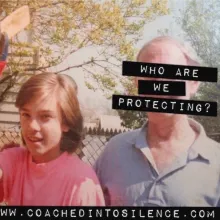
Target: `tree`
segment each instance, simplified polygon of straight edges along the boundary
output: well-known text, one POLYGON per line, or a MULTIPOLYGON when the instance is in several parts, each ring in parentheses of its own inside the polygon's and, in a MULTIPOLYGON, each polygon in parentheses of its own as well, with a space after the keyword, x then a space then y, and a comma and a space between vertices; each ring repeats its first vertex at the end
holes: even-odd
MULTIPOLYGON (((122 60, 133 60, 135 52, 135 45, 141 38, 144 25, 159 15, 163 15, 168 13, 167 4, 167 0, 152 0, 150 5, 147 0, 110 0, 106 1, 90 0, 49 0, 45 1, 41 0, 16 0, 1 1, 0 14, 5 16, 24 4, 29 5, 31 13, 31 26, 27 29, 30 33, 33 44, 30 45, 21 41, 19 38, 14 38, 11 43, 16 49, 16 55, 20 54, 21 58, 25 56, 33 55, 33 50, 25 50, 31 46, 34 51, 37 49, 40 56, 44 58, 45 62, 39 66, 28 67, 20 64, 25 59, 20 59, 18 63, 13 58, 9 64, 12 70, 11 77, 17 74, 15 80, 11 82, 12 87, 19 77, 28 71, 44 71, 49 68, 57 65, 66 60, 66 58, 72 54, 78 54, 81 50, 93 47, 96 51, 96 56, 87 57, 82 63, 70 65, 67 69, 62 69, 57 73, 61 73, 66 70, 74 68, 82 68, 87 74, 87 86, 91 89, 101 89, 109 94, 115 93, 117 85, 121 82, 120 75, 114 73, 121 67, 122 60)), ((2 92, 6 94, 8 90, 2 92)))
MULTIPOLYGON (((220 40, 219 36, 220 22, 220 2, 216 0, 208 1, 196 1, 189 1, 181 15, 177 20, 177 21, 181 26, 185 34, 185 40, 189 41, 192 46, 202 61, 203 66, 215 67, 220 68, 220 63, 219 59, 220 53, 220 40)), ((218 74, 218 83, 203 83, 200 89, 196 98, 201 100, 208 101, 214 101, 218 103, 218 117, 201 117, 195 116, 194 118, 202 123, 209 134, 214 134, 211 136, 220 142, 220 138, 213 135, 220 132, 220 108, 219 104, 220 98, 220 87, 219 80, 220 78, 218 74)))

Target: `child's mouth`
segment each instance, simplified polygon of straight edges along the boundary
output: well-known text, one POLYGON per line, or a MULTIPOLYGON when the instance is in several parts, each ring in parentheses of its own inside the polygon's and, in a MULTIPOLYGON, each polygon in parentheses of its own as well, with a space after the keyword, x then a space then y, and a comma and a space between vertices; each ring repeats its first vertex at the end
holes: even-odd
POLYGON ((43 138, 29 137, 28 136, 29 141, 36 143, 36 142, 40 142, 44 139, 43 138))

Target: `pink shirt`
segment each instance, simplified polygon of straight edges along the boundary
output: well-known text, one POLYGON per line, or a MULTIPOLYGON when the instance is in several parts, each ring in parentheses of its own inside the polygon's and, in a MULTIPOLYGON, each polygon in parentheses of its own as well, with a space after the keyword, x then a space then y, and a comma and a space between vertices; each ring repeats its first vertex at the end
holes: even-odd
POLYGON ((3 194, 6 202, 10 205, 24 205, 59 206, 105 206, 102 190, 99 184, 99 182, 95 173, 91 167, 82 161, 75 155, 71 155, 66 152, 54 160, 47 163, 37 164, 32 161, 32 157, 26 149, 20 147, 16 148, 7 149, 0 153, 0 167, 3 171, 3 180, 0 184, 0 199, 3 194))

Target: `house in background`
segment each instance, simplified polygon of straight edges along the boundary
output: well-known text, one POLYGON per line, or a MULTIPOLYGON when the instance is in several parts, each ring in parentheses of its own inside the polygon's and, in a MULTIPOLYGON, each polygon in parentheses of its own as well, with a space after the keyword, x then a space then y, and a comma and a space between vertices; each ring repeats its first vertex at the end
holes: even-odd
MULTIPOLYGON (((8 63, 7 67, 3 73, 3 75, 0 80, 0 131, 5 130, 19 130, 19 116, 17 108, 15 106, 15 101, 16 97, 21 85, 31 76, 39 72, 32 70, 42 65, 45 66, 46 62, 43 57, 39 55, 39 51, 38 47, 34 44, 33 39, 33 30, 24 30, 20 32, 20 33, 10 40, 9 51, 7 62, 8 63), (8 76, 11 72, 11 67, 15 67, 19 67, 20 72, 22 72, 22 76, 19 76, 13 87, 10 88, 6 94, 6 96, 3 100, 1 99, 2 95, 6 87, 10 86, 10 81, 8 80, 1 83, 5 76, 8 76)), ((5 13, 1 11, 0 16, 1 20, 5 15, 5 13)))
POLYGON ((111 130, 119 132, 122 131, 120 132, 128 131, 129 129, 125 127, 124 128, 121 124, 122 121, 119 116, 107 115, 102 115, 99 117, 99 121, 98 128, 100 129, 104 129, 105 132, 108 128, 109 132, 111 130))
MULTIPOLYGON (((18 81, 15 82, 14 86, 9 89, 6 94, 5 98, 1 101, 0 102, 0 130, 5 130, 18 129, 19 121, 19 116, 17 108, 15 107, 15 103, 16 97, 22 83, 26 81, 32 75, 38 73, 35 71, 30 71, 25 71, 25 73, 20 76, 19 75, 18 81)), ((39 57, 38 52, 35 47, 30 46, 24 47, 24 50, 30 52, 27 54, 32 54, 30 55, 22 54, 22 52, 16 50, 16 46, 14 45, 10 46, 9 50, 8 63, 9 64, 5 71, 4 71, 3 75, 1 79, 4 79, 4 77, 10 74, 10 65, 14 65, 12 64, 15 63, 21 67, 25 69, 32 69, 38 67, 41 63, 44 60, 39 57)), ((0 83, 0 99, 7 86, 10 85, 10 82, 11 81, 7 80, 2 83, 0 83)))
POLYGON ((124 128, 121 124, 122 121, 119 116, 107 115, 99 115, 94 121, 94 119, 90 122, 88 122, 88 121, 84 123, 84 127, 88 130, 88 129, 93 130, 91 129, 102 130, 105 132, 110 132, 110 131, 118 133, 128 131, 129 129, 125 127, 124 128))

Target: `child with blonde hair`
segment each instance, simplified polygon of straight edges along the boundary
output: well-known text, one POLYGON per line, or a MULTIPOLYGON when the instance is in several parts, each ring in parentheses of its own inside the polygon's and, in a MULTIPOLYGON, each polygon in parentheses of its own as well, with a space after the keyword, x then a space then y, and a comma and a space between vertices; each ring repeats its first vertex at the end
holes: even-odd
POLYGON ((10 205, 29 205, 72 206, 104 206, 104 200, 102 191, 99 182, 95 173, 91 167, 79 159, 75 152, 81 144, 83 127, 83 119, 81 114, 77 97, 77 87, 73 79, 66 75, 57 75, 53 73, 44 73, 32 76, 21 88, 17 96, 16 102, 16 106, 19 110, 22 138, 24 143, 24 147, 16 147, 3 150, 0 154, 0 202, 5 201, 10 205))

